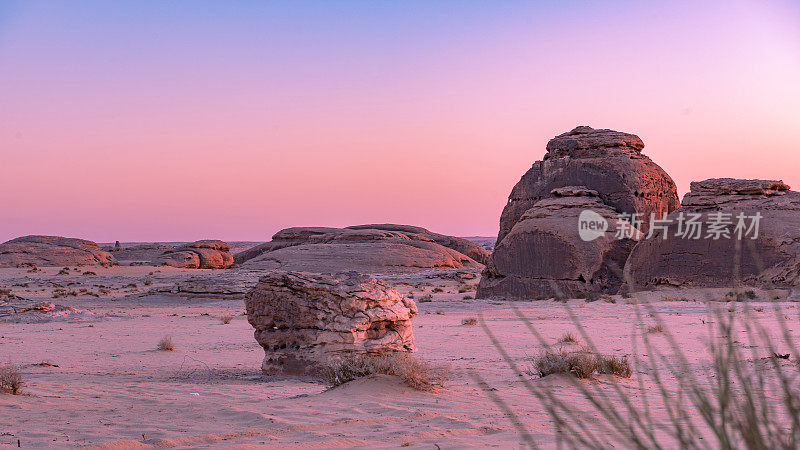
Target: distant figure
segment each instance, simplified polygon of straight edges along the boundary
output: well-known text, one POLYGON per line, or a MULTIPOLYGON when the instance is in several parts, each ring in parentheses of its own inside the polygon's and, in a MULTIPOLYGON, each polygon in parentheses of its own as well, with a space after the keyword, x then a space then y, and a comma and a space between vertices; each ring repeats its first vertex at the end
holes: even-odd
POLYGON ((114 251, 118 251, 122 250, 122 248, 120 243, 121 242, 117 240, 115 243, 114 250, 114 251))

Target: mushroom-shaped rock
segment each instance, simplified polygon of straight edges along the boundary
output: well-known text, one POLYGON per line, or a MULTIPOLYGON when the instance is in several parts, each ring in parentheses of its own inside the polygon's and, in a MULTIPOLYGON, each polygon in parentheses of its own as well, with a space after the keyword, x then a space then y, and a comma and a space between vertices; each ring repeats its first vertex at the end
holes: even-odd
POLYGON ((512 299, 539 299, 553 297, 570 298, 596 292, 616 292, 622 282, 622 268, 631 249, 641 233, 627 222, 619 222, 619 216, 615 210, 601 202, 596 191, 580 186, 570 186, 554 190, 551 197, 540 200, 527 210, 495 249, 479 283, 477 294, 478 298, 501 297, 512 299))
POLYGON ((0 245, 0 267, 16 267, 21 265, 30 264, 38 266, 64 266, 97 265, 109 266, 116 264, 115 258, 109 253, 105 251, 94 242, 82 239, 51 236, 32 235, 13 239, 0 245))
POLYGON ((606 129, 598 129, 582 126, 554 138, 546 145, 547 152, 542 161, 535 162, 513 189, 501 216, 497 246, 528 210, 538 201, 551 195, 553 189, 569 186, 584 186, 599 193, 600 200, 620 213, 641 214, 641 231, 648 231, 651 212, 659 217, 679 207, 676 185, 665 171, 641 152, 645 144, 638 136, 606 129))
POLYGON ((320 369, 331 360, 351 353, 409 352, 415 350, 411 323, 411 318, 418 312, 414 301, 403 297, 394 289, 385 283, 369 276, 353 272, 337 274, 332 276, 299 272, 273 271, 262 277, 253 289, 244 296, 248 320, 255 329, 255 339, 264 349, 266 355, 261 368, 268 374, 303 375, 317 376, 320 369))
POLYGON ((229 268, 233 263, 233 256, 231 255, 229 245, 223 241, 215 240, 201 240, 170 250, 164 252, 157 261, 158 264, 181 268, 204 269, 222 269, 229 268))
POLYGON ((726 287, 737 281, 749 286, 789 288, 797 283, 800 270, 800 193, 789 190, 789 186, 780 181, 766 180, 742 180, 723 178, 691 183, 690 192, 685 195, 681 207, 669 215, 666 221, 648 238, 640 241, 632 251, 626 265, 626 271, 632 284, 631 290, 650 289, 661 286, 726 287))

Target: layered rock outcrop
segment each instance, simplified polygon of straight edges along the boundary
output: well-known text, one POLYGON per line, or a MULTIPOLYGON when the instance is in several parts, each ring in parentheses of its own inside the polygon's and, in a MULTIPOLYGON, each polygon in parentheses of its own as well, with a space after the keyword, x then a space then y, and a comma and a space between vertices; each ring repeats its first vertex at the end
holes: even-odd
POLYGON ((553 189, 569 186, 583 186, 598 192, 601 202, 621 213, 642 213, 642 224, 640 231, 648 231, 650 214, 654 213, 658 217, 677 208, 679 204, 676 187, 669 175, 649 158, 641 153, 644 146, 643 141, 636 135, 604 129, 598 129, 582 126, 554 138, 548 142, 543 160, 535 162, 514 187, 501 216, 498 246, 526 211, 538 201, 549 196, 553 189))
POLYGON ((613 208, 602 203, 597 192, 583 187, 568 187, 552 191, 553 197, 542 199, 524 213, 518 222, 493 251, 491 260, 482 275, 477 294, 479 298, 499 296, 511 299, 537 299, 553 297, 571 298, 595 292, 616 292, 622 282, 621 272, 630 251, 641 235, 637 229, 619 230, 621 239, 617 237, 618 232, 617 213, 613 208), (579 218, 586 209, 598 215, 593 218, 607 224, 604 231, 597 232, 598 236, 591 240, 584 240, 579 234, 579 218))
POLYGON ((262 367, 266 373, 276 375, 316 375, 323 366, 332 359, 353 353, 374 353, 391 351, 408 352, 415 350, 411 323, 411 318, 418 312, 415 303, 401 295, 385 283, 369 276, 352 272, 329 276, 320 274, 280 271, 273 271, 262 277, 256 287, 246 294, 245 299, 248 321, 255 329, 255 339, 266 351, 262 367))
POLYGON ((165 252, 157 259, 156 263, 160 265, 164 265, 181 268, 200 269, 223 269, 228 268, 233 264, 234 260, 230 252, 230 248, 227 243, 217 240, 200 240, 165 252))
POLYGON ((235 262, 246 268, 270 270, 277 269, 321 273, 335 273, 349 271, 374 274, 406 272, 435 268, 480 269, 490 254, 475 244, 465 239, 447 236, 430 232, 424 228, 402 225, 383 224, 379 225, 362 225, 344 228, 300 227, 284 229, 275 234, 271 241, 235 255, 235 262))
POLYGON ((800 193, 789 190, 789 186, 780 181, 766 180, 741 180, 725 178, 693 182, 679 209, 669 215, 666 222, 649 238, 640 242, 631 253, 626 265, 626 271, 632 283, 631 289, 648 289, 663 285, 676 286, 717 287, 731 286, 736 280, 745 285, 768 288, 772 287, 789 288, 797 284, 800 271, 800 193))
POLYGON ((109 266, 117 263, 112 255, 101 248, 94 242, 82 239, 51 236, 32 235, 13 239, 0 245, 0 267, 15 267, 30 264, 38 266, 65 266, 98 265, 109 266))
POLYGON ((579 127, 555 137, 547 145, 547 152, 542 161, 534 163, 512 190, 500 219, 500 230, 494 250, 481 279, 477 294, 481 298, 494 296, 518 299, 532 299, 556 296, 571 297, 595 292, 616 293, 623 281, 622 272, 627 257, 641 232, 648 232, 651 214, 661 217, 679 206, 676 187, 669 175, 642 153, 644 145, 639 136, 610 130, 579 127), (584 210, 594 211, 594 220, 606 223, 605 231, 593 239, 583 239, 579 232, 579 219, 584 210), (623 215, 636 215, 635 229, 627 222, 617 221, 623 215), (626 232, 617 236, 617 227, 625 228, 626 232))

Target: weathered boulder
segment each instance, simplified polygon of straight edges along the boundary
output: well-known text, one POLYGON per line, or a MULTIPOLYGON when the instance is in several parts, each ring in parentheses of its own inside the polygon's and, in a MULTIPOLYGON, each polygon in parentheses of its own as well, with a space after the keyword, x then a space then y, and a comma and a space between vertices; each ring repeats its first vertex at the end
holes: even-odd
POLYGON ((661 285, 707 287, 723 287, 732 285, 736 280, 749 286, 789 288, 796 284, 800 270, 800 193, 789 190, 789 186, 780 181, 762 180, 739 180, 726 178, 693 182, 680 208, 669 215, 665 224, 635 247, 626 263, 626 273, 630 279, 632 290, 653 288, 661 285), (697 215, 694 220, 700 227, 688 225, 691 215, 697 215), (710 223, 719 225, 712 229, 710 223), (721 234, 714 229, 725 230, 721 234))
POLYGON ((273 271, 260 278, 258 285, 245 295, 248 322, 255 328, 255 340, 266 350, 262 368, 267 374, 282 375, 315 375, 331 359, 354 353, 374 353, 391 351, 408 352, 415 350, 410 319, 418 312, 415 303, 384 283, 369 276, 352 272, 331 276, 299 272, 273 271))
POLYGON ((181 268, 206 269, 222 269, 229 268, 233 263, 233 257, 230 252, 230 249, 227 243, 217 240, 202 240, 187 244, 172 250, 165 251, 157 261, 158 264, 181 268))
POLYGON ((501 216, 497 246, 501 242, 528 209, 541 199, 549 197, 553 189, 569 186, 584 186, 599 193, 600 201, 621 213, 642 213, 641 231, 646 232, 649 227, 650 214, 654 213, 658 217, 677 208, 679 204, 676 187, 669 175, 649 158, 641 153, 645 143, 635 135, 604 129, 598 129, 582 126, 554 138, 546 145, 547 152, 542 161, 535 162, 513 189, 501 216))
POLYGON ((482 298, 497 296, 512 299, 537 299, 553 297, 571 298, 597 292, 616 292, 622 282, 622 268, 631 249, 640 235, 638 230, 628 225, 617 235, 619 226, 617 212, 609 206, 602 203, 597 192, 581 186, 570 186, 553 190, 550 197, 538 201, 526 211, 512 229, 496 247, 479 283, 477 297, 482 298), (606 225, 593 235, 582 238, 579 232, 579 219, 587 209, 596 215, 591 217, 606 225))
POLYGON ((478 269, 483 266, 469 254, 485 262, 488 258, 488 252, 468 240, 432 233, 423 228, 401 225, 364 225, 345 228, 299 227, 282 230, 274 235, 271 241, 234 255, 235 261, 246 268, 269 270, 278 269, 322 273, 335 273, 348 271, 375 274, 411 272, 430 268, 463 268, 478 269))
POLYGON ((51 236, 32 235, 13 239, 0 245, 0 267, 15 267, 26 264, 32 264, 38 266, 64 266, 97 265, 109 266, 117 263, 112 255, 101 248, 94 242, 82 239, 51 236))

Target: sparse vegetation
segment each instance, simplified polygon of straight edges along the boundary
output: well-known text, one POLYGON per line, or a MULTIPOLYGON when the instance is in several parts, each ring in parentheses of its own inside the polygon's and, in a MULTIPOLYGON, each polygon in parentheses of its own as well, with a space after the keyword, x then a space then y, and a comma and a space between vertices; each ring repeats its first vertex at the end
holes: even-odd
POLYGON ((24 384, 23 378, 16 365, 15 365, 9 363, 7 364, 0 365, 0 392, 11 393, 9 394, 18 395, 21 393, 21 389, 24 384))
POLYGON ((233 319, 233 316, 231 315, 225 315, 219 318, 222 324, 230 324, 233 319))
POLYGON ((535 372, 540 378, 554 374, 570 374, 582 379, 591 378, 598 368, 597 359, 595 356, 583 350, 575 351, 560 350, 558 351, 548 350, 539 355, 534 361, 534 366, 535 372))
POLYGON ((445 291, 442 288, 438 287, 432 290, 433 293, 442 293, 445 291))
POLYGON ((64 267, 56 274, 59 275, 69 275, 70 271, 69 268, 65 267, 64 267))
POLYGON ((610 374, 625 378, 630 378, 632 371, 629 363, 627 357, 621 357, 610 355, 597 355, 597 372, 601 374, 610 374))
POLYGON ((445 314, 444 310, 440 309, 436 311, 436 314, 439 315, 443 315, 445 314))
POLYGON ((471 317, 470 318, 466 318, 462 320, 461 324, 467 326, 473 326, 477 325, 478 321, 477 318, 471 317))
POLYGON ((158 343, 156 348, 160 351, 174 351, 175 349, 174 343, 172 337, 170 336, 164 336, 158 343))
POLYGON ((563 336, 558 339, 558 343, 567 344, 576 344, 578 343, 578 339, 571 333, 565 333, 563 336))
POLYGON ((152 285, 152 280, 149 278, 148 278, 143 281, 144 286, 145 285, 148 286, 152 285))
POLYGON ((651 325, 646 328, 646 333, 653 334, 659 333, 663 333, 664 331, 663 326, 660 324, 654 324, 656 325, 651 325))
POLYGON ((83 275, 88 276, 97 276, 97 273, 96 273, 92 271, 87 271, 83 272, 83 275))
POLYGON ((427 294, 422 296, 421 296, 418 301, 421 303, 433 302, 433 297, 431 294, 427 294))
POLYGON ((362 377, 377 374, 391 375, 400 377, 408 386, 418 390, 430 391, 443 387, 449 374, 448 368, 436 366, 405 353, 387 353, 389 354, 370 355, 354 354, 335 361, 323 369, 323 375, 330 386, 337 386, 362 377))
POLYGON ((753 300, 757 298, 756 292, 752 290, 748 290, 744 292, 745 299, 746 298, 750 300, 753 300))
POLYGON ((474 299, 474 297, 470 295, 465 295, 461 298, 464 300, 470 300, 474 299))

